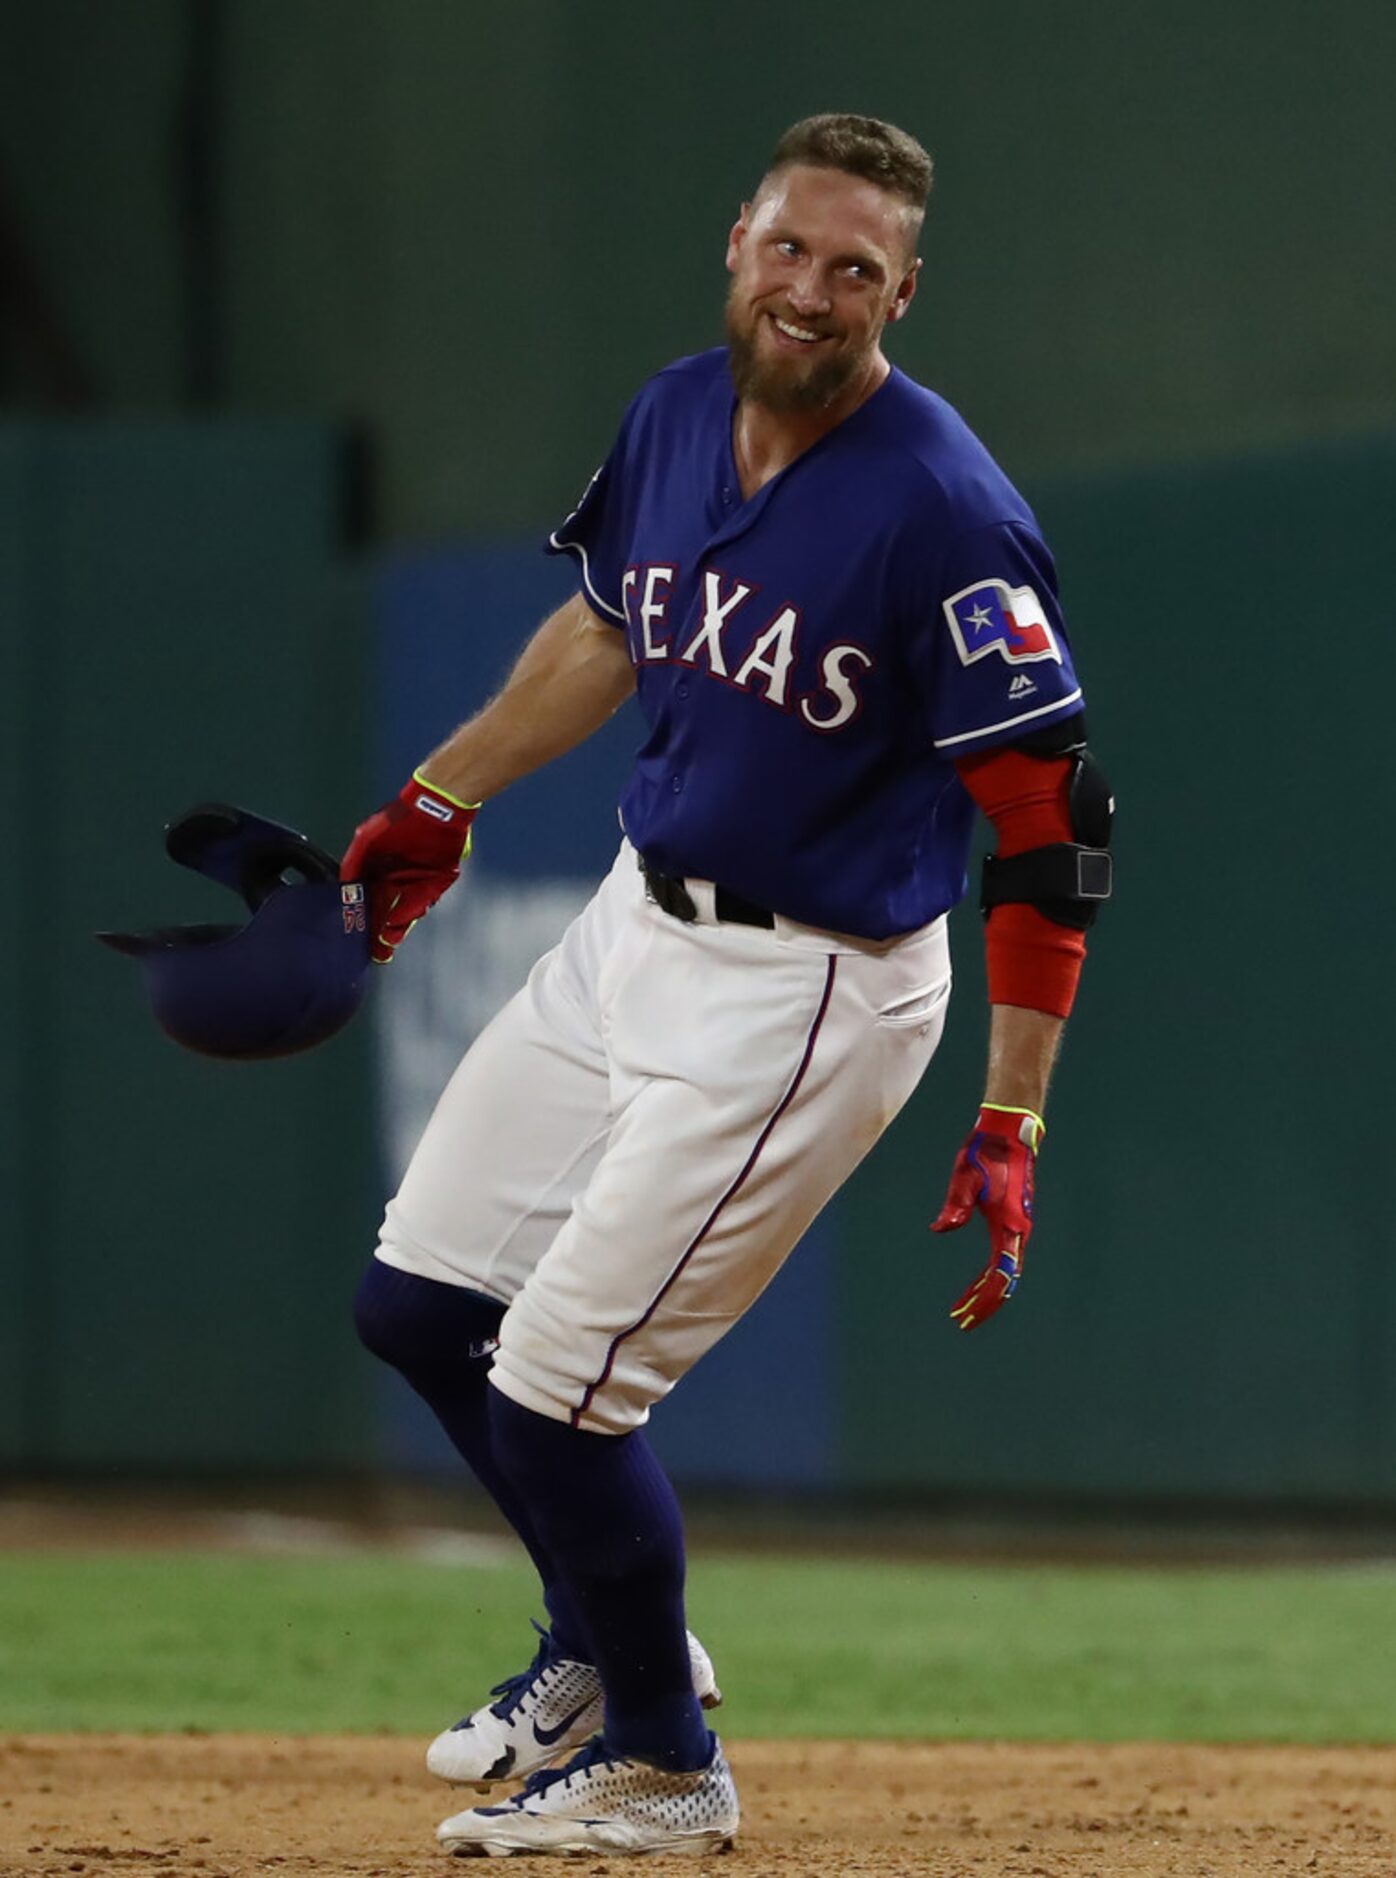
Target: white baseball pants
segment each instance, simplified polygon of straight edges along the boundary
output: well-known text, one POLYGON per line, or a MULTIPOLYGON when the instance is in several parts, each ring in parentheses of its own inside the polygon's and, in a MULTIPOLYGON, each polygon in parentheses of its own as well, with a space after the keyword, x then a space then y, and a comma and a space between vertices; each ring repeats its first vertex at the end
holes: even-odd
POLYGON ((946 920, 878 945, 777 920, 774 931, 714 920, 710 884, 688 881, 700 918, 685 924, 651 902, 628 842, 590 903, 469 1050, 442 1096, 384 1221, 377 1256, 396 1268, 484 1292, 507 1305, 491 1381, 521 1406, 594 1432, 630 1431, 760 1295, 811 1221, 862 1159, 911 1094, 940 1041, 951 980, 946 920))

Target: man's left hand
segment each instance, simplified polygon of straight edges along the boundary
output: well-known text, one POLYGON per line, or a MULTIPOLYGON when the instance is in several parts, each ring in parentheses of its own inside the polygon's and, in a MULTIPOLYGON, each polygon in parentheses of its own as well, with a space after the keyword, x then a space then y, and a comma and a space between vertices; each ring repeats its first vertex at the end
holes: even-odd
POLYGON ((996 1312, 1015 1291, 1033 1224, 1033 1201, 1036 1152, 1046 1128, 1040 1117, 1028 1109, 986 1104, 980 1110, 976 1124, 956 1158, 945 1203, 931 1230, 940 1234, 964 1227, 976 1211, 982 1213, 990 1230, 991 1256, 984 1270, 949 1313, 962 1330, 973 1330, 996 1312))

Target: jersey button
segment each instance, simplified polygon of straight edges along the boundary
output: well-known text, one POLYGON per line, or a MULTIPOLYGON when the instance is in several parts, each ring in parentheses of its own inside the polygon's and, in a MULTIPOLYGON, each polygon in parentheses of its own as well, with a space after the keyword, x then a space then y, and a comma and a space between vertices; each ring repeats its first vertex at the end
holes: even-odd
POLYGON ((679 681, 675 688, 676 696, 680 699, 686 699, 689 694, 689 687, 686 681, 679 681))
POLYGON ((676 775, 671 778, 671 788, 673 793, 677 794, 681 792, 682 788, 682 780, 680 776, 676 775))

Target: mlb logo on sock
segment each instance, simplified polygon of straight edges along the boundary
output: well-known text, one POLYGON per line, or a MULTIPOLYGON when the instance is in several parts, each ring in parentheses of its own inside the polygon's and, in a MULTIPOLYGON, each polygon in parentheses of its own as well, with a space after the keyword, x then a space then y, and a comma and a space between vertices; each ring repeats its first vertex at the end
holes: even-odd
POLYGON ((961 663, 967 666, 995 652, 1009 663, 1050 660, 1062 663, 1061 650, 1038 597, 1030 586, 1014 587, 1002 580, 989 579, 962 590, 942 603, 961 663))

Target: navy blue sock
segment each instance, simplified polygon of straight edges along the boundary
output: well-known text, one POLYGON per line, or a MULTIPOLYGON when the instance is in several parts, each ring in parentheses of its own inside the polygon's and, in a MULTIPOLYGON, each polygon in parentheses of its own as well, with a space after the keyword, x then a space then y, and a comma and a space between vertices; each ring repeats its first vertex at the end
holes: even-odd
POLYGON ((606 1695, 605 1745, 613 1752, 676 1770, 707 1765, 712 1741, 693 1687, 683 1602, 685 1562, 682 1520, 673 1488, 641 1433, 611 1436, 585 1432, 521 1407, 492 1387, 488 1407, 495 1459, 523 1501, 585 1626, 606 1695))
POLYGON ((355 1320, 364 1346, 398 1370, 434 1412, 450 1440, 523 1543, 539 1572, 554 1643, 562 1656, 588 1662, 594 1659, 583 1625, 524 1504, 493 1456, 486 1397, 489 1359, 505 1307, 480 1293, 407 1273, 374 1258, 360 1284, 355 1301, 355 1320))

